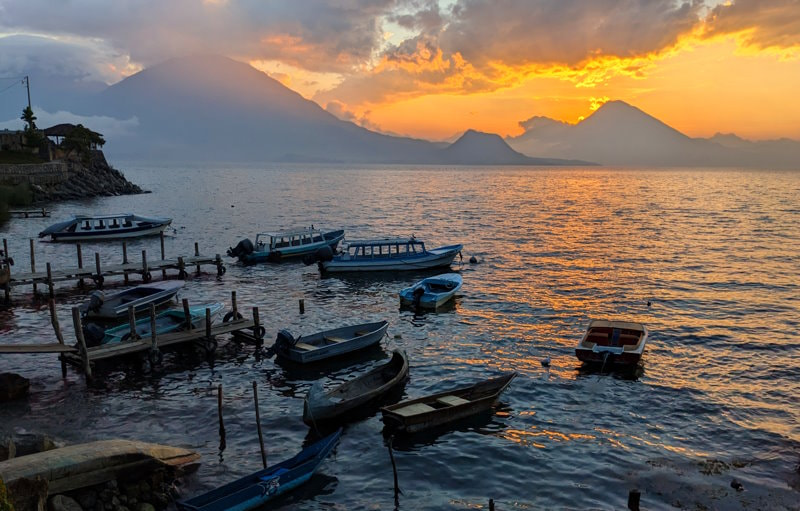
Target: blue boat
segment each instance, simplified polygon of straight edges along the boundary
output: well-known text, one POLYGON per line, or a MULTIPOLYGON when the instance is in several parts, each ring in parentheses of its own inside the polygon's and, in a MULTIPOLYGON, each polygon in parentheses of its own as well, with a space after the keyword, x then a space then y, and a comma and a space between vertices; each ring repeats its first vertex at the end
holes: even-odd
POLYGON ((242 240, 234 247, 228 249, 227 254, 231 257, 235 257, 244 264, 253 264, 265 262, 279 262, 289 259, 315 254, 319 251, 325 252, 331 255, 335 252, 337 245, 344 237, 344 230, 338 230, 327 232, 312 228, 287 231, 257 234, 255 244, 248 239, 242 240))
POLYGON ((462 276, 456 273, 447 273, 432 277, 426 278, 417 283, 413 286, 402 289, 399 294, 401 303, 405 305, 412 305, 418 307, 430 309, 435 309, 448 301, 461 289, 462 283, 462 276))
MULTIPOLYGON (((156 334, 164 334, 181 330, 186 327, 186 321, 183 309, 174 308, 163 312, 156 316, 156 334)), ((128 340, 130 336, 130 327, 127 323, 104 331, 104 335, 98 344, 94 339, 95 333, 87 333, 87 342, 92 345, 118 343, 128 340)), ((193 327, 199 327, 205 320, 205 309, 210 309, 212 321, 224 308, 224 304, 218 303, 203 304, 189 307, 193 327)), ((151 322, 149 317, 136 321, 135 325, 136 331, 140 338, 149 339, 151 335, 151 322)))
POLYGON ((304 449, 292 458, 242 478, 199 496, 186 500, 176 502, 178 509, 186 511, 242 511, 251 510, 261 506, 280 495, 290 491, 308 481, 337 444, 343 430, 339 430, 304 449))
POLYGON ((319 260, 318 264, 321 272, 353 272, 376 271, 416 271, 449 266, 464 246, 457 244, 426 250, 424 242, 413 237, 407 238, 380 239, 359 241, 349 241, 340 254, 319 260))
POLYGON ((50 236, 52 241, 87 241, 134 238, 153 235, 157 235, 166 229, 172 222, 172 218, 156 217, 146 217, 130 213, 119 213, 121 214, 97 215, 76 215, 65 221, 54 224, 39 233, 40 238, 50 236))

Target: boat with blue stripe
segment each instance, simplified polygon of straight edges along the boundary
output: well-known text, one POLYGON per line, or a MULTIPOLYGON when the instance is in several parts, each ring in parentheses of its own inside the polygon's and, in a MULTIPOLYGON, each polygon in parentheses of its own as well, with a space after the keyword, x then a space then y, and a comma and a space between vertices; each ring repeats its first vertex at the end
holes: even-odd
POLYGON ((316 229, 312 226, 308 228, 274 232, 264 232, 256 234, 255 244, 248 239, 243 239, 234 247, 229 248, 227 252, 228 256, 235 257, 244 264, 253 264, 267 262, 277 263, 289 259, 312 255, 318 252, 332 255, 344 237, 344 230, 337 230, 326 232, 316 229))
POLYGON ((394 271, 417 271, 449 266, 462 249, 464 245, 458 244, 445 246, 430 250, 426 249, 423 241, 412 236, 408 238, 390 238, 355 241, 348 241, 341 253, 327 260, 320 260, 318 264, 321 272, 325 273, 340 272, 394 271))

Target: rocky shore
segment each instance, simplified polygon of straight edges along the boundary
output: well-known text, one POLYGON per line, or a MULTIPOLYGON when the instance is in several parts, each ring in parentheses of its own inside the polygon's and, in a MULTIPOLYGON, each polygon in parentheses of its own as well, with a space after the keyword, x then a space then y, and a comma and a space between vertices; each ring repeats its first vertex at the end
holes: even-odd
POLYGON ((115 169, 108 164, 102 151, 93 151, 88 163, 80 161, 67 161, 67 178, 60 182, 49 184, 40 184, 32 183, 31 186, 34 203, 41 203, 53 201, 70 200, 103 196, 111 196, 147 193, 138 186, 128 181, 120 171, 115 169))

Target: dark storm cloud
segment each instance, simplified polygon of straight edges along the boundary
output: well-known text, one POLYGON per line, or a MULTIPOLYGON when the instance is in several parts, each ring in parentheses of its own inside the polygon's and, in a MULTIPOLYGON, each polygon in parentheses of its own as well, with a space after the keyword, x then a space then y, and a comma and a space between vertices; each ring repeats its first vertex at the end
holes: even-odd
POLYGON ((738 0, 730 5, 720 5, 712 9, 706 20, 704 34, 709 37, 734 33, 743 33, 743 40, 746 44, 761 48, 785 48, 800 45, 800 0, 738 0))

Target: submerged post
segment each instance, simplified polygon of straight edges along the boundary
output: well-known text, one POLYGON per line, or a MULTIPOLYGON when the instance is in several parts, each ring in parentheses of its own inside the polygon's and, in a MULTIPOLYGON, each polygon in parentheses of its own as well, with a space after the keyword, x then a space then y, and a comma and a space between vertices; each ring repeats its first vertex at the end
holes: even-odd
POLYGON ((178 259, 179 278, 184 279, 186 278, 185 265, 184 261, 183 256, 179 256, 178 259))
MULTIPOLYGON (((35 274, 35 258, 34 241, 32 237, 29 240, 30 249, 30 253, 31 273, 35 274)), ((34 276, 33 288, 33 292, 35 296, 37 293, 37 285, 35 281, 35 277, 34 276)))
MULTIPOLYGON (((160 233, 160 248, 162 265, 165 258, 165 250, 164 237, 164 233, 162 230, 160 233)), ((166 279, 167 274, 166 269, 162 267, 162 279, 166 279)))
POLYGON ((147 260, 147 255, 146 250, 142 250, 142 277, 145 282, 149 282, 148 274, 149 276, 147 260))
POLYGON ((232 320, 235 321, 238 319, 237 301, 236 298, 236 292, 235 290, 231 292, 232 314, 232 320))
POLYGON ((150 306, 150 319, 151 341, 151 352, 157 352, 158 350, 157 338, 156 325, 156 319, 155 304, 151 303, 150 306))
POLYGON ((210 340, 211 338, 211 316, 210 309, 206 307, 205 312, 205 326, 206 338, 210 340))
POLYGON ((128 317, 130 332, 130 340, 133 341, 137 339, 138 335, 136 329, 135 309, 133 305, 128 305, 128 317))
MULTIPOLYGON (((82 248, 80 243, 76 243, 77 253, 77 258, 79 273, 83 273, 79 271, 83 269, 82 252, 82 248)), ((84 282, 83 278, 79 278, 79 284, 78 284, 80 288, 83 288, 85 283, 84 282)))
POLYGON ((48 289, 48 294, 50 299, 54 299, 54 288, 53 284, 52 275, 51 263, 47 261, 46 266, 47 277, 48 289))
POLYGON ((260 421, 260 416, 258 400, 257 387, 257 382, 253 380, 253 385, 255 408, 256 418, 260 447, 263 467, 266 468, 267 466, 266 454, 263 441, 263 438, 260 421))
POLYGON ((182 303, 186 325, 186 330, 191 330, 193 327, 188 300, 189 299, 183 298, 182 303))
POLYGON ((220 452, 224 451, 226 447, 226 434, 224 426, 222 407, 223 395, 223 388, 222 384, 218 384, 218 391, 217 395, 218 399, 218 412, 219 426, 220 444, 219 448, 220 452))
POLYGON ((640 498, 641 494, 638 489, 633 489, 629 491, 628 502, 628 509, 631 511, 640 511, 640 498))
POLYGON ((254 326, 253 327, 253 334, 255 339, 258 340, 260 339, 259 330, 260 323, 259 316, 259 311, 258 307, 253 307, 252 310, 254 326))
POLYGON ((73 307, 72 312, 73 322, 80 352, 82 359, 84 372, 87 380, 92 380, 92 372, 88 352, 83 333, 79 309, 78 307, 73 307))
MULTIPOLYGON (((64 341, 63 337, 56 312, 54 299, 53 301, 52 297, 48 302, 49 307, 51 316, 51 323, 55 332, 59 344, 64 345, 64 341)), ((67 372, 66 363, 63 353, 59 355, 60 363, 61 361, 62 378, 66 376, 66 370, 67 372)))
POLYGON ((304 314, 305 310, 304 303, 304 299, 299 299, 299 308, 300 314, 304 314))
POLYGON ((100 254, 97 252, 95 253, 96 275, 96 282, 98 287, 102 287, 103 279, 101 268, 100 258, 100 254))
POLYGON ((225 270, 220 254, 216 254, 215 257, 215 263, 217 267, 217 274, 218 276, 222 276, 224 274, 225 270))
MULTIPOLYGON (((127 244, 124 240, 122 243, 123 261, 123 265, 127 265, 128 263, 127 250, 127 244)), ((127 269, 123 269, 123 273, 124 283, 127 284, 129 283, 129 277, 127 269)))
POLYGON ((10 257, 9 256, 8 250, 8 246, 7 239, 5 238, 3 238, 3 252, 6 258, 10 257))
POLYGON ((399 497, 400 491, 397 470, 395 460, 393 454, 392 444, 395 437, 391 436, 387 444, 389 452, 391 464, 392 464, 394 481, 394 491, 395 509, 399 509, 399 497))
MULTIPOLYGON (((198 242, 194 242, 194 247, 195 257, 199 259, 199 247, 198 242)), ((198 261, 198 263, 196 266, 196 272, 198 275, 201 271, 201 266, 198 261)))
POLYGON ((493 499, 489 499, 489 511, 495 511, 495 507, 493 499))

